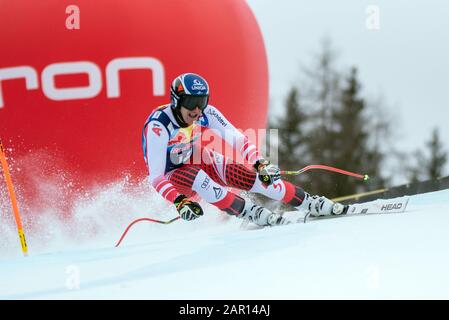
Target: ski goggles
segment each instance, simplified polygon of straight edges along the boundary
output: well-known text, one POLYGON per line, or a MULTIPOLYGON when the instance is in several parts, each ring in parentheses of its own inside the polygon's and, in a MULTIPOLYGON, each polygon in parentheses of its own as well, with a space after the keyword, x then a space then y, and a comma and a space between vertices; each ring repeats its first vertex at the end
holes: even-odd
POLYGON ((208 103, 208 99, 209 97, 208 95, 200 96, 195 96, 185 95, 180 98, 178 104, 181 106, 191 111, 198 107, 202 112, 206 107, 208 103))

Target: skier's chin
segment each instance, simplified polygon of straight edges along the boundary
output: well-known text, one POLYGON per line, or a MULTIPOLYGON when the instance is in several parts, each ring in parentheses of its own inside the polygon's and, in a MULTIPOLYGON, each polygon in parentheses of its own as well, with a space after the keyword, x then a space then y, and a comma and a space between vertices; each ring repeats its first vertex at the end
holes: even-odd
POLYGON ((184 120, 189 125, 193 124, 193 122, 197 121, 199 118, 201 114, 202 113, 194 112, 190 113, 190 111, 186 116, 184 120))

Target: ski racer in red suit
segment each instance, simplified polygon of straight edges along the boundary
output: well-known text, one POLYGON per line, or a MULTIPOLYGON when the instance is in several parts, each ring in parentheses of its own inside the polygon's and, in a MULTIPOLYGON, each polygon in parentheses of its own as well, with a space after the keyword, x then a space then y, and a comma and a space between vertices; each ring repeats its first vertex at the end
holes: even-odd
POLYGON ((256 147, 241 132, 236 129, 216 107, 208 104, 209 96, 209 86, 205 79, 196 74, 187 73, 179 76, 173 81, 170 91, 171 97, 171 104, 161 106, 153 111, 145 122, 142 141, 144 156, 149 172, 150 183, 164 198, 174 204, 183 220, 193 220, 204 214, 201 206, 190 198, 196 193, 204 200, 231 215, 251 221, 261 226, 277 225, 285 222, 282 216, 239 196, 235 193, 230 191, 228 187, 262 194, 272 199, 287 203, 298 209, 305 210, 316 216, 342 213, 344 206, 333 202, 325 197, 311 196, 301 188, 281 179, 279 169, 261 156, 256 147), (241 163, 237 163, 217 152, 196 146, 194 142, 201 138, 200 127, 211 129, 237 150, 252 167, 241 163), (200 158, 194 155, 200 153, 200 158))

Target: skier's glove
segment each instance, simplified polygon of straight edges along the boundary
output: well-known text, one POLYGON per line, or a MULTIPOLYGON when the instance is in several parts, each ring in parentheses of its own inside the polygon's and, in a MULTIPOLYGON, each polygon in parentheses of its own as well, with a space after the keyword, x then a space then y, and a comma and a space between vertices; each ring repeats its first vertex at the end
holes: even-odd
POLYGON ((270 185, 281 178, 280 169, 276 166, 270 163, 267 159, 261 159, 256 161, 254 165, 255 170, 259 173, 259 179, 266 185, 270 185))
POLYGON ((203 215, 203 211, 200 205, 196 202, 190 200, 184 195, 180 195, 175 199, 174 203, 178 212, 183 220, 191 221, 203 215))

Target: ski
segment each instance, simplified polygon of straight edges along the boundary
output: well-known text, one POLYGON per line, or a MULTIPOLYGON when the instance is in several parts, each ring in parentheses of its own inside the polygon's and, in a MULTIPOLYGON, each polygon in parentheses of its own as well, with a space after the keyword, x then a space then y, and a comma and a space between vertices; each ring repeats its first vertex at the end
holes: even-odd
POLYGON ((350 204, 345 211, 345 213, 338 215, 323 216, 317 217, 312 216, 308 213, 297 211, 292 211, 284 212, 283 215, 288 224, 293 223, 306 223, 310 221, 314 221, 347 217, 365 215, 380 214, 401 213, 405 211, 409 200, 409 196, 404 196, 399 198, 387 199, 380 199, 372 201, 360 203, 350 204))

